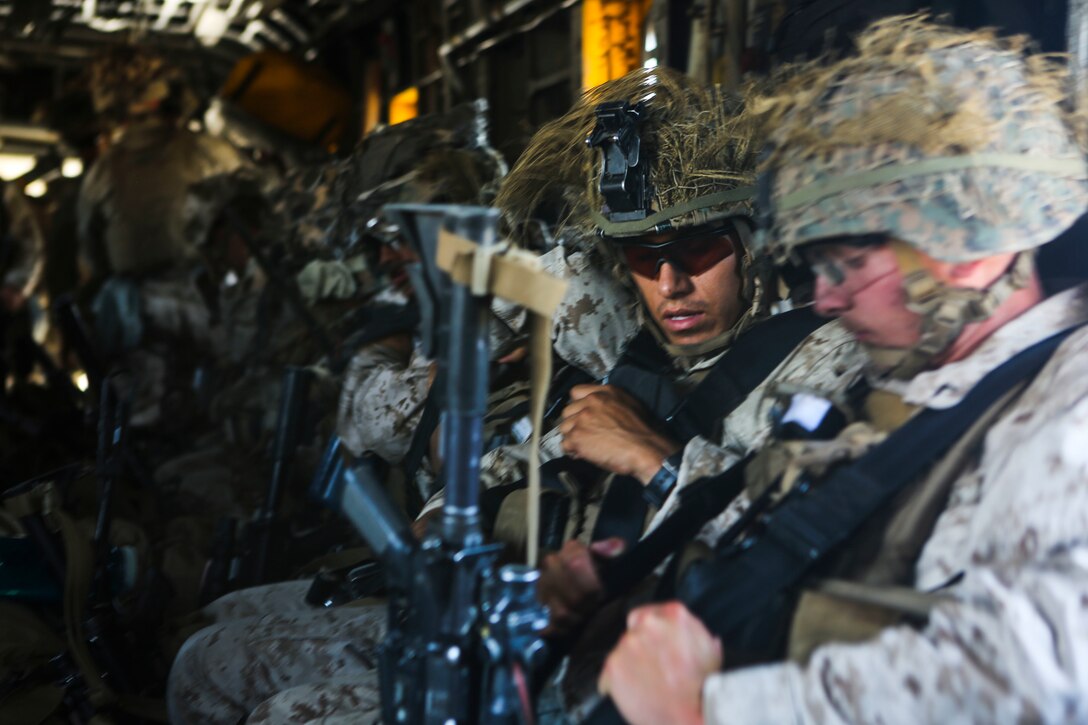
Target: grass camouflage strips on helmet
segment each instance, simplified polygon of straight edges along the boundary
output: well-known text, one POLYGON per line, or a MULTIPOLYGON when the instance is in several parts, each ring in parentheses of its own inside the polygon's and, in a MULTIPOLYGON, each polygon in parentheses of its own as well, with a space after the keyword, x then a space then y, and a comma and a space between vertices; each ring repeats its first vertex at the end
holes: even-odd
MULTIPOLYGON (((560 199, 565 209, 556 229, 597 232, 604 202, 598 184, 600 176, 600 154, 584 143, 597 124, 596 109, 600 103, 619 100, 646 102, 646 115, 640 126, 644 154, 649 154, 654 213, 704 198, 754 185, 755 157, 759 144, 753 117, 744 113, 741 97, 697 84, 694 80, 668 68, 636 71, 587 91, 564 116, 543 125, 515 165, 496 201, 512 224, 526 223, 542 209, 560 199)), ((665 217, 671 229, 736 215, 751 216, 754 190, 733 201, 700 205, 685 214, 665 217)), ((624 228, 609 236, 636 236, 654 231, 655 223, 649 221, 636 227, 624 228)))
POLYGON ((937 283, 920 264, 918 252, 945 263, 963 263, 1005 253, 1026 253, 1056 238, 1080 217, 1088 204, 1088 171, 1078 137, 1085 127, 1066 104, 1066 69, 1052 57, 1026 55, 1024 37, 998 38, 992 30, 964 31, 934 23, 925 15, 891 17, 875 23, 857 38, 857 55, 833 63, 817 61, 786 70, 774 84, 774 93, 753 103, 765 119, 770 150, 761 168, 768 225, 756 243, 778 262, 797 258, 796 249, 814 241, 864 237, 895 240, 909 306, 923 317, 922 342, 912 351, 869 350, 884 373, 910 378, 940 355, 968 324, 984 319, 1031 276, 1031 254, 1021 255, 1003 276, 984 291, 953 288, 937 283))
MULTIPOLYGON (((515 165, 496 200, 511 228, 526 225, 544 209, 556 215, 555 235, 571 247, 591 248, 605 255, 626 283, 627 270, 610 244, 599 244, 598 235, 617 243, 634 243, 642 237, 666 230, 705 226, 726 227, 730 218, 752 218, 756 155, 760 147, 759 124, 745 109, 743 98, 699 83, 669 68, 641 69, 587 91, 565 115, 543 126, 515 165), (617 101, 645 104, 638 125, 642 156, 648 167, 650 206, 644 219, 612 222, 600 188, 601 153, 585 143, 598 124, 597 108, 601 103, 617 101)), ((733 330, 734 334, 765 313, 767 290, 765 269, 754 262, 748 242, 747 224, 738 224, 743 250, 741 262, 745 299, 751 302, 750 310, 733 330)))

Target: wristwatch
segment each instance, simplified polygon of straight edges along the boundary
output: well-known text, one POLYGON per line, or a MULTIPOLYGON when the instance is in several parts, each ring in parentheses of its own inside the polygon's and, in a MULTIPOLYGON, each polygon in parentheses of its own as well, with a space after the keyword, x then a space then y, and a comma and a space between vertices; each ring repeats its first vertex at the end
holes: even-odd
POLYGON ((649 482, 643 489, 643 497, 648 503, 656 508, 660 508, 666 500, 678 481, 683 455, 682 450, 664 459, 660 468, 649 482))

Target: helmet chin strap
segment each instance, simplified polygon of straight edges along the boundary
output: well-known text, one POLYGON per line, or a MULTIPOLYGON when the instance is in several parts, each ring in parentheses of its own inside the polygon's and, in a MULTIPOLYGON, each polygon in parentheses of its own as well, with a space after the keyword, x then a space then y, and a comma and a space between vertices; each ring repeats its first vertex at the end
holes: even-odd
POLYGON ((708 340, 696 344, 684 345, 672 343, 653 317, 645 308, 645 304, 639 303, 639 313, 642 323, 654 336, 663 349, 680 364, 681 368, 687 369, 703 362, 708 358, 717 355, 730 345, 737 336, 751 326, 754 319, 751 309, 745 311, 732 327, 708 340))
POLYGON ((678 361, 683 368, 689 368, 721 353, 741 334, 758 321, 767 316, 768 309, 773 300, 768 285, 773 276, 768 260, 755 258, 752 253, 753 246, 751 229, 746 221, 736 220, 733 226, 737 236, 741 284, 740 294, 747 306, 735 323, 727 330, 712 338, 696 344, 686 345, 672 343, 645 306, 644 302, 640 302, 638 311, 641 323, 650 330, 665 351, 678 361))
POLYGON ((871 362, 871 369, 881 376, 908 380, 928 367, 955 342, 967 325, 985 320, 1017 290, 1024 288, 1030 279, 1033 267, 1032 255, 1020 252, 1004 273, 988 287, 984 289, 950 287, 935 279, 923 265, 918 252, 906 243, 894 239, 889 244, 895 253, 903 276, 903 287, 907 300, 907 308, 922 317, 921 336, 916 345, 908 349, 882 347, 871 345, 864 346, 871 362))

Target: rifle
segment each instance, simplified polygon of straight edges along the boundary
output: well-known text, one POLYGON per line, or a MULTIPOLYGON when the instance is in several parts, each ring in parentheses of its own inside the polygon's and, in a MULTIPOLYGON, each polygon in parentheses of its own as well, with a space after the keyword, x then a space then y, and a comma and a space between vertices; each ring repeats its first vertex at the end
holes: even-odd
POLYGON ((198 589, 197 604, 202 607, 228 592, 231 564, 235 557, 237 518, 225 517, 218 522, 211 549, 211 553, 204 567, 198 589))
POLYGON ((390 596, 388 633, 379 653, 383 719, 387 723, 524 723, 533 719, 527 684, 545 652, 540 633, 547 624, 547 610, 535 601, 536 569, 516 565, 496 566, 502 545, 484 543, 480 527, 478 484, 483 418, 488 387, 488 295, 475 295, 469 286, 454 283, 437 269, 435 253, 440 226, 482 246, 494 244, 498 214, 492 209, 448 206, 394 205, 385 209, 419 253, 421 261, 410 274, 421 306, 424 349, 434 351, 443 322, 448 329, 441 357, 448 372, 442 442, 447 499, 439 526, 420 541, 413 536, 407 520, 391 503, 377 478, 372 459, 342 467, 321 493, 327 504, 337 507, 363 535, 383 567, 390 596))
MULTIPOLYGON (((133 666, 135 651, 119 623, 113 600, 114 588, 112 581, 115 559, 123 566, 123 556, 114 557, 110 544, 114 491, 125 468, 125 457, 128 398, 120 374, 105 378, 101 388, 96 465, 98 484, 98 509, 91 546, 91 556, 82 564, 68 560, 72 552, 84 547, 72 538, 81 536, 78 529, 61 525, 62 536, 58 537, 50 528, 41 512, 24 513, 20 519, 29 539, 55 582, 57 599, 64 590, 64 624, 70 639, 70 649, 53 659, 45 672, 57 676, 65 690, 65 701, 82 722, 90 720, 95 712, 86 694, 89 683, 84 678, 92 674, 101 677, 110 689, 131 694, 145 689, 147 677, 155 675, 150 668, 133 666), (72 584, 71 568, 77 580, 86 576, 86 599, 68 602, 66 598, 79 591, 79 584, 72 584), (92 670, 83 670, 88 660, 81 660, 77 649, 84 647, 93 661, 92 670)), ((42 480, 32 480, 9 491, 7 495, 24 495, 42 480)))
POLYGON ((289 481, 295 454, 302 438, 305 413, 312 373, 307 368, 291 366, 286 369, 281 387, 280 404, 272 453, 272 469, 263 503, 255 518, 246 525, 241 574, 233 584, 240 586, 251 586, 266 582, 274 554, 283 550, 281 546, 274 552, 274 541, 278 544, 281 539, 282 529, 279 514, 286 487, 289 481))
POLYGON ((103 669, 103 674, 119 692, 136 693, 145 690, 152 667, 133 665, 139 661, 149 665, 145 657, 137 656, 131 626, 122 628, 113 600, 113 549, 110 542, 115 492, 130 464, 127 426, 131 394, 131 382, 126 374, 114 372, 102 381, 100 396, 96 471, 98 482, 98 509, 92 542, 92 560, 93 572, 88 602, 88 615, 83 623, 91 650, 103 669))
MULTIPOLYGON (((61 329, 66 346, 70 346, 88 378, 88 389, 92 401, 97 394, 100 404, 103 399, 101 391, 106 382, 107 367, 104 363, 86 322, 83 318, 75 301, 71 294, 66 294, 57 298, 52 305, 52 310, 59 328, 61 329)), ((130 446, 121 446, 119 451, 127 471, 143 488, 150 489, 152 477, 148 468, 136 450, 130 446)), ((94 413, 93 408, 88 411, 89 416, 94 413)))

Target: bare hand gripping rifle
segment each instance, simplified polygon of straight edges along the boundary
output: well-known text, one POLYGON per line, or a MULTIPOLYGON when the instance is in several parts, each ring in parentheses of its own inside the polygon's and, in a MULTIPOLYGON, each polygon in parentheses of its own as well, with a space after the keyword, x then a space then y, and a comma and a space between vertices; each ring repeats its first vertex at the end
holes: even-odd
POLYGON ((446 499, 439 527, 420 541, 412 535, 408 521, 388 498, 366 458, 360 465, 342 466, 322 494, 325 503, 343 511, 365 538, 382 563, 391 600, 389 602, 389 629, 380 654, 382 709, 385 723, 526 723, 532 721, 533 704, 528 699, 532 672, 543 661, 544 643, 539 635, 547 624, 547 610, 534 599, 538 573, 534 566, 496 564, 502 545, 484 543, 478 505, 482 426, 488 392, 488 322, 491 296, 541 274, 518 252, 504 253, 496 237, 497 211, 481 207, 392 205, 384 211, 414 247, 422 261, 409 271, 421 312, 424 351, 447 370, 442 427, 443 474, 446 499))

